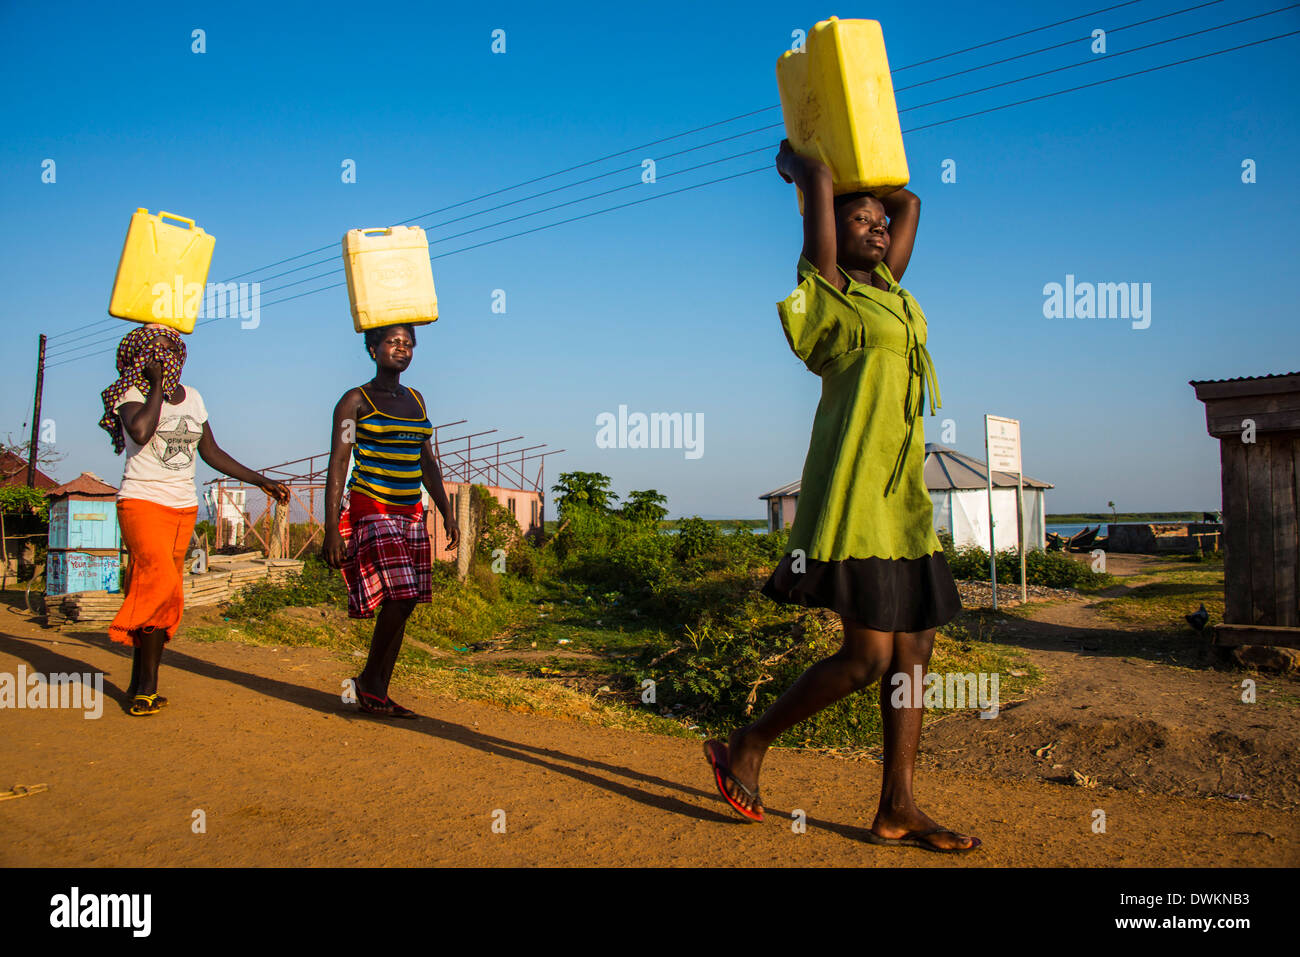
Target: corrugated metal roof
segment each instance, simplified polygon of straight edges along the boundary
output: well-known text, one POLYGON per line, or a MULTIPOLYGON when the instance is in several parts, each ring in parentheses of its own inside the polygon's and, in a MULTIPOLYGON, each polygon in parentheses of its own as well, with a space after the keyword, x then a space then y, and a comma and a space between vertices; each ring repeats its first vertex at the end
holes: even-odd
MULTIPOLYGON (((948 447, 935 443, 927 443, 924 475, 927 488, 930 492, 950 490, 987 488, 988 480, 986 463, 948 447)), ((758 497, 762 499, 793 495, 798 496, 801 481, 795 481, 758 497)), ((1016 487, 1015 474, 995 470, 993 474, 993 487, 1016 487)), ((1024 488, 1054 489, 1054 484, 1025 475, 1023 479, 1024 488)))
POLYGON ((801 484, 800 479, 759 496, 760 499, 767 499, 797 494, 801 484))
POLYGON ((1201 380, 1190 380, 1188 384, 1194 386, 1204 384, 1235 382, 1266 380, 1300 375, 1300 371, 1292 372, 1271 374, 1252 376, 1246 376, 1223 379, 1201 380))

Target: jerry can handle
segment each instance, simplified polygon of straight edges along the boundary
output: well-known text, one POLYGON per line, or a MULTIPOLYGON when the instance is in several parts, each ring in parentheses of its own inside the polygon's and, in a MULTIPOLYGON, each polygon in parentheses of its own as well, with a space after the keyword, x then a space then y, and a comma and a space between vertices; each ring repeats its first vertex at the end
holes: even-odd
POLYGON ((368 235, 376 233, 388 235, 392 233, 392 227, 373 227, 371 228, 364 228, 359 231, 364 235, 368 235))
POLYGON ((182 222, 188 224, 188 228, 193 229, 197 228, 194 220, 189 218, 173 214, 160 210, 157 216, 161 219, 165 218, 182 222))

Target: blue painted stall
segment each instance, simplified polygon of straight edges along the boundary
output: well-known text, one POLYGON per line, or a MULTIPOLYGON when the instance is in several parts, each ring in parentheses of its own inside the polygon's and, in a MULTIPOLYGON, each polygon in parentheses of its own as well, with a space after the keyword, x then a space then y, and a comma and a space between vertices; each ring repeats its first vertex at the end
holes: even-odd
POLYGON ((46 594, 54 596, 86 591, 120 592, 121 564, 121 541, 116 509, 116 490, 91 473, 84 472, 76 479, 49 491, 49 533, 46 569, 46 594))
POLYGON ((120 534, 117 517, 115 500, 85 500, 66 498, 51 503, 49 517, 49 549, 107 549, 118 550, 120 546, 120 534))
POLYGON ((120 558, 118 554, 97 554, 83 551, 51 549, 47 555, 46 578, 46 595, 59 596, 79 592, 100 590, 115 593, 120 592, 120 558))

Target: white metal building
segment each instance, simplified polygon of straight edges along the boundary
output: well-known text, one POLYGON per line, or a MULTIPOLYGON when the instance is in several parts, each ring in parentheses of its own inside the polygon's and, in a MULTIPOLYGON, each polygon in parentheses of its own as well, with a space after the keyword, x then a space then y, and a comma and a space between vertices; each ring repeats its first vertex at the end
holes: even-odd
MULTIPOLYGON (((957 546, 972 543, 989 548, 989 504, 986 463, 936 443, 927 443, 924 476, 933 504, 933 526, 936 531, 948 530, 957 546)), ((1015 475, 994 470, 992 495, 996 549, 1015 548, 1017 543, 1016 495, 1017 488, 1015 475)), ((1045 548, 1045 491, 1054 485, 1025 475, 1023 479, 1025 539, 1028 548, 1045 548)), ((796 512, 800 482, 796 481, 758 497, 767 502, 769 532, 790 525, 796 512)))

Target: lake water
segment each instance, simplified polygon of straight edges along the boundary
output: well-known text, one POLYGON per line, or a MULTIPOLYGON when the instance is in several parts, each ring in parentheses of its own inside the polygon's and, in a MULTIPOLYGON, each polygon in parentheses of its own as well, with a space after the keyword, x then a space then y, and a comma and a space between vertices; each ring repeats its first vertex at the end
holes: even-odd
MULTIPOLYGON (((1093 528, 1095 523, 1093 524, 1049 524, 1045 526, 1047 532, 1054 532, 1067 538, 1081 531, 1086 528, 1093 528)), ((1102 523, 1097 535, 1101 537, 1108 535, 1108 524, 1102 523)))

